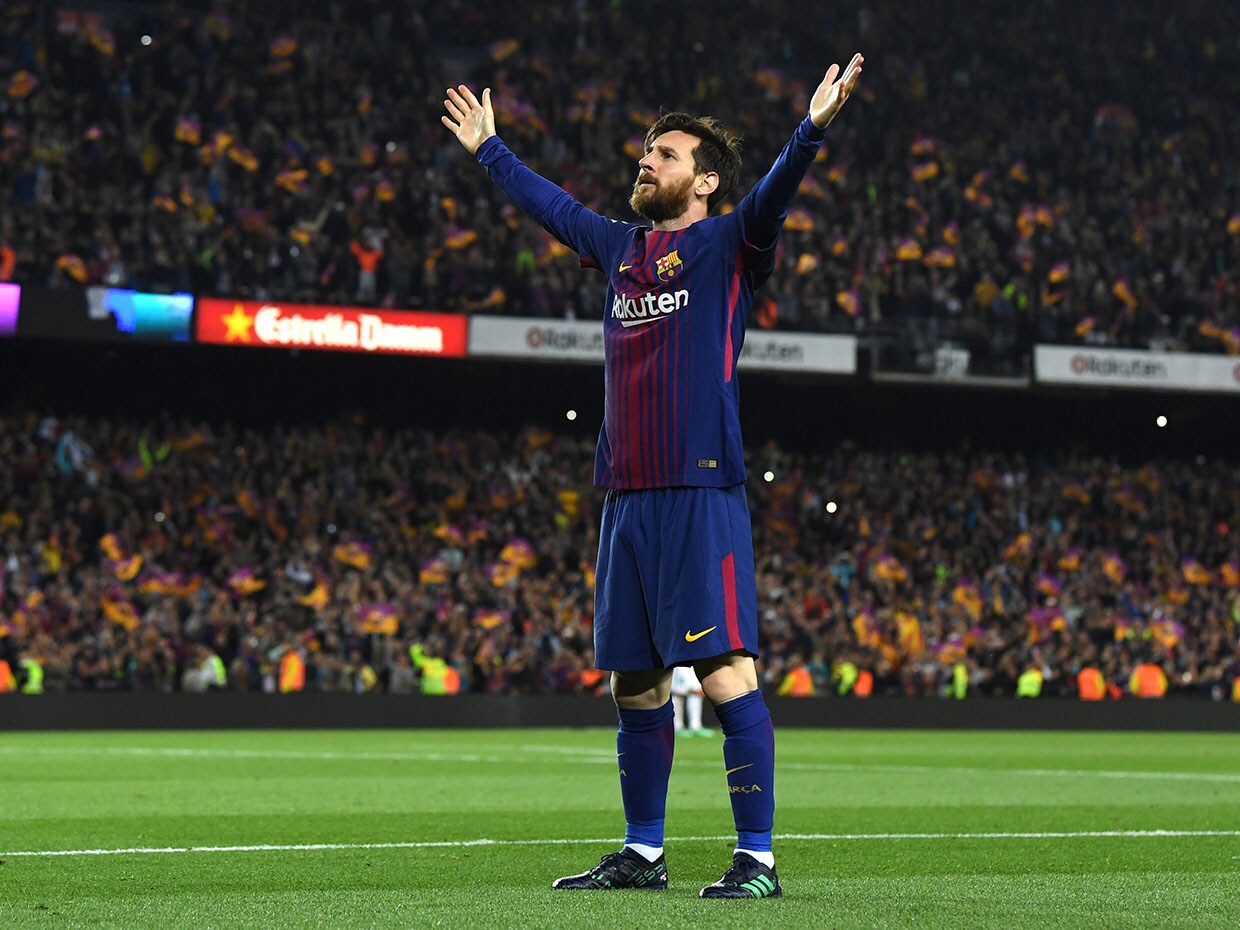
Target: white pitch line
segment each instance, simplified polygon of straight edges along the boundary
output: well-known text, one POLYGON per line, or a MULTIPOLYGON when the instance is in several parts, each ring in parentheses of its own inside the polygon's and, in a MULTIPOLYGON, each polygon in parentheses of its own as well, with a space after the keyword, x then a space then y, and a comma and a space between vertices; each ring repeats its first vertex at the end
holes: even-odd
POLYGON ((500 763, 514 761, 509 758, 494 755, 421 753, 361 753, 337 751, 257 750, 227 750, 161 747, 0 747, 0 754, 58 754, 109 755, 150 757, 245 759, 289 759, 335 761, 447 761, 500 763))
POLYGON ((959 774, 974 775, 985 774, 1036 777, 1080 777, 1114 779, 1161 780, 1174 780, 1240 783, 1240 773, 1201 773, 1106 770, 1035 769, 1011 769, 972 767, 865 764, 832 764, 777 762, 776 769, 793 770, 890 773, 895 774, 959 774))
POLYGON ((613 759, 615 754, 612 749, 595 749, 559 746, 531 745, 514 746, 503 743, 505 749, 513 749, 521 752, 575 755, 605 755, 613 759))
MULTIPOLYGON (((38 858, 76 856, 149 855, 199 853, 335 851, 405 849, 495 847, 559 845, 615 845, 624 841, 616 838, 498 840, 481 838, 461 841, 426 841, 363 843, 276 844, 185 847, 137 847, 104 849, 44 850, 0 852, 0 859, 23 857, 38 858)), ((772 837, 777 841, 835 841, 980 840, 1010 839, 1033 840, 1061 839, 1120 838, 1128 839, 1160 838, 1240 837, 1240 830, 1138 830, 1118 831, 1039 832, 933 833, 815 834, 783 834, 772 837)), ((735 840, 735 834, 728 835, 668 837, 665 843, 700 842, 730 842, 735 840)))
MULTIPOLYGON (((323 761, 472 762, 511 764, 526 759, 495 755, 398 752, 385 753, 278 750, 228 750, 161 747, 33 747, 0 746, 0 754, 112 755, 146 757, 245 759, 275 759, 323 761)), ((850 763, 807 763, 778 761, 777 770, 837 773, 992 775, 1030 777, 1085 778, 1222 783, 1240 783, 1240 774, 1119 770, 1011 769, 972 767, 850 763)), ((510 747, 529 755, 542 753, 563 754, 563 764, 595 765, 611 764, 615 757, 611 750, 575 750, 569 747, 525 747, 510 747)), ((718 767, 718 762, 682 758, 675 766, 718 767)))

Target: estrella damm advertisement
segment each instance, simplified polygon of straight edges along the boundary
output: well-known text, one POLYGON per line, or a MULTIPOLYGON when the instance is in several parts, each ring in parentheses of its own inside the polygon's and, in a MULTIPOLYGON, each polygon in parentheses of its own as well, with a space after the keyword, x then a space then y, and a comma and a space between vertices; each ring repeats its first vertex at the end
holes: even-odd
POLYGON ((197 303, 195 331, 197 342, 219 345, 454 357, 464 357, 467 349, 468 320, 464 315, 349 307, 206 298, 200 298, 197 303))

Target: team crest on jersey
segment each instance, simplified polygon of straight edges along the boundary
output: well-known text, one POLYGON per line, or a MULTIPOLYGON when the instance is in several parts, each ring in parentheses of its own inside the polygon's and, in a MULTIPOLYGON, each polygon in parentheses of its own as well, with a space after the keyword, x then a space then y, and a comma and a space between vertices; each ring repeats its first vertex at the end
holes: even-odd
POLYGON ((678 250, 674 250, 656 260, 656 274, 659 279, 665 281, 669 280, 675 276, 678 270, 682 268, 683 263, 678 254, 678 250))

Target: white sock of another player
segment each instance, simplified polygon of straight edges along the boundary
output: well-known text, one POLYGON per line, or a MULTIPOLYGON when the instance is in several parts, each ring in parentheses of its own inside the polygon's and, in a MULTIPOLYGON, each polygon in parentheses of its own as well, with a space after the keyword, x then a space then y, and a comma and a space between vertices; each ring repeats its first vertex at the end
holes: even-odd
POLYGON ((702 694, 690 694, 684 700, 687 712, 687 724, 690 730, 702 730, 702 720, 703 698, 702 694))
MULTIPOLYGON (((675 718, 674 725, 677 731, 685 729, 686 711, 686 698, 681 695, 672 695, 675 718)), ((699 699, 698 715, 700 721, 700 697, 699 699)))

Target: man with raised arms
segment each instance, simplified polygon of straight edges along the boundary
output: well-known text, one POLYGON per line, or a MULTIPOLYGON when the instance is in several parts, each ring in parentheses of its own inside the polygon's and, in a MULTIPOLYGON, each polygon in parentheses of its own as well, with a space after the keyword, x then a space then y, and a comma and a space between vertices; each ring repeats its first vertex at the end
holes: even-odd
POLYGON ((579 255, 582 264, 604 273, 605 412, 596 453, 595 484, 605 490, 596 578, 595 649, 598 668, 610 670, 619 719, 617 754, 626 831, 624 847, 585 872, 555 880, 556 889, 667 888, 663 822, 675 739, 670 684, 674 666, 692 665, 724 731, 723 762, 738 838, 731 866, 719 881, 700 890, 703 898, 758 898, 782 895, 772 850, 774 802, 774 734, 753 664, 759 648, 752 536, 746 494, 736 369, 755 290, 770 276, 785 214, 832 121, 857 84, 863 60, 858 53, 842 72, 833 63, 810 100, 809 110, 769 171, 729 214, 711 215, 738 183, 741 165, 737 137, 714 119, 669 112, 647 131, 629 206, 650 225, 605 219, 523 165, 497 136, 489 87, 479 99, 465 84, 448 90, 442 122, 516 204, 579 255))

